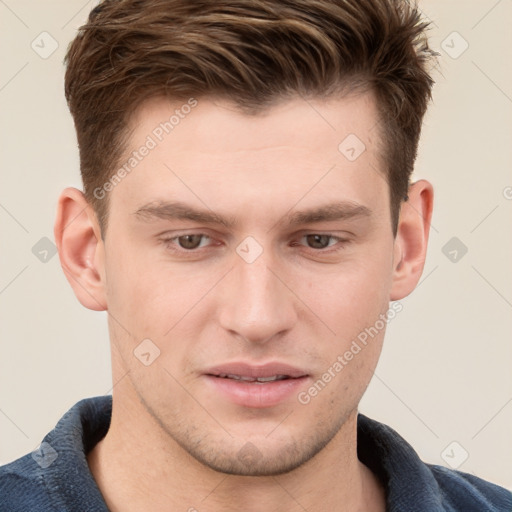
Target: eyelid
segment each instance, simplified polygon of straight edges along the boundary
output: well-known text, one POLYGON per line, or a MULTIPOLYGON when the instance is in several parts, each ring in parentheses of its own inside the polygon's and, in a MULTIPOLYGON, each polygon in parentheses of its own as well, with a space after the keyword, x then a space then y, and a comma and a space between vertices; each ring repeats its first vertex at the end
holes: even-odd
POLYGON ((307 233, 302 235, 298 238, 301 240, 308 236, 315 236, 313 235, 322 236, 326 236, 333 240, 341 241, 342 239, 341 237, 328 233, 307 233))
MULTIPOLYGON (((165 234, 165 233, 158 237, 160 241, 166 244, 173 242, 179 238, 190 235, 191 236, 201 236, 211 241, 215 239, 210 235, 206 233, 202 232, 194 232, 188 231, 181 233, 169 235, 171 234, 165 234)), ((186 249, 182 248, 177 244, 173 244, 177 252, 188 253, 196 253, 208 247, 200 247, 193 249, 186 249)))
MULTIPOLYGON (((199 255, 215 245, 219 246, 219 243, 215 244, 215 238, 209 234, 202 231, 195 232, 190 230, 171 233, 166 232, 159 236, 159 240, 167 246, 169 250, 184 256, 188 256, 199 255), (187 249, 180 247, 178 243, 174 243, 176 239, 188 235, 196 235, 204 237, 212 242, 205 246, 199 247, 192 249, 187 249)), ((313 231, 303 231, 295 234, 293 238, 294 242, 293 246, 301 246, 312 254, 325 255, 338 253, 346 248, 346 245, 352 241, 349 233, 344 233, 348 236, 340 236, 329 232, 313 231), (337 242, 324 248, 318 248, 308 247, 307 245, 300 243, 305 237, 312 235, 327 236, 331 239, 337 242)))
POLYGON ((350 237, 339 236, 332 233, 312 232, 307 232, 300 235, 298 240, 301 240, 305 237, 311 235, 327 236, 331 239, 336 241, 337 243, 328 246, 324 248, 317 249, 301 244, 300 245, 304 247, 308 250, 312 252, 320 254, 324 254, 336 252, 344 249, 346 245, 352 241, 350 237))

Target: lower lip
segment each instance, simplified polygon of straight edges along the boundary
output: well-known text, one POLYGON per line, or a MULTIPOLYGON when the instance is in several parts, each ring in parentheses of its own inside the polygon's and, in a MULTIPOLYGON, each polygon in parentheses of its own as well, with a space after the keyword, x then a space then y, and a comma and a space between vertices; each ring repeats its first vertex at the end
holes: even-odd
POLYGON ((308 377, 293 378, 262 383, 249 382, 226 378, 216 377, 210 375, 206 375, 207 381, 219 392, 225 396, 232 402, 240 406, 256 408, 263 408, 275 406, 281 403, 293 395, 297 396, 298 392, 304 387, 308 377))

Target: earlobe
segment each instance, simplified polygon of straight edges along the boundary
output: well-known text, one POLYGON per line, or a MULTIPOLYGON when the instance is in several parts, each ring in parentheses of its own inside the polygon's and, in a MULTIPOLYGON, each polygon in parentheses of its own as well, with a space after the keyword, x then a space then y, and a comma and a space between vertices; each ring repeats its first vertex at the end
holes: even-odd
POLYGON ((395 240, 395 249, 393 281, 389 300, 399 300, 410 294, 416 286, 421 276, 425 263, 433 205, 433 188, 431 184, 423 179, 410 186, 407 200, 402 205, 397 233, 395 240))
POLYGON ((82 192, 74 188, 67 188, 62 193, 59 199, 56 219, 54 229, 54 234, 62 268, 80 303, 89 309, 100 311, 107 309, 105 289, 103 246, 99 225, 93 209, 86 199, 82 192))

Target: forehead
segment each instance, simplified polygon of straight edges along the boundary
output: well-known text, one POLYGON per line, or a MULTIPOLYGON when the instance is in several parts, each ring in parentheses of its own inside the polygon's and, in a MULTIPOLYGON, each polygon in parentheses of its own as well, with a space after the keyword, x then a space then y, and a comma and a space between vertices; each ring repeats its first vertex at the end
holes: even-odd
POLYGON ((145 101, 135 112, 131 122, 132 135, 131 146, 135 146, 141 135, 151 135, 159 145, 167 142, 173 145, 175 150, 186 148, 192 137, 201 144, 201 151, 226 153, 244 149, 251 150, 290 145, 313 151, 329 147, 338 150, 338 146, 347 135, 352 134, 372 145, 377 137, 378 118, 375 96, 370 92, 347 94, 339 98, 322 99, 294 96, 252 113, 244 112, 240 106, 223 99, 205 98, 190 98, 179 101, 156 97, 145 101))
POLYGON ((274 207, 280 202, 284 208, 301 199, 303 207, 320 195, 330 195, 331 200, 347 200, 370 205, 381 195, 387 203, 387 184, 381 169, 377 123, 377 111, 373 95, 366 93, 329 100, 292 98, 253 115, 248 115, 226 100, 202 98, 173 102, 160 98, 149 99, 138 109, 132 120, 131 135, 123 161, 135 164, 126 177, 112 193, 112 203, 121 202, 133 209, 152 201, 181 200, 185 197, 199 205, 213 207, 231 205, 241 207, 248 201, 274 207))

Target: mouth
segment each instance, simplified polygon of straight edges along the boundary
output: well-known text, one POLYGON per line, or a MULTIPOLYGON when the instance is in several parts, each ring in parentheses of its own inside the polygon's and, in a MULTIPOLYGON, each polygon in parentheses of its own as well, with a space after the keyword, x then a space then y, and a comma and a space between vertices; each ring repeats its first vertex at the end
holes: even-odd
POLYGON ((271 363, 260 365, 249 364, 240 362, 234 362, 208 369, 204 374, 208 383, 215 390, 215 400, 220 397, 240 406, 254 408, 272 407, 291 399, 306 382, 309 376, 306 372, 298 368, 282 363, 271 363))
POLYGON ((214 377, 230 379, 246 382, 261 384, 283 380, 288 380, 286 379, 294 378, 287 375, 276 375, 265 377, 254 377, 242 375, 228 374, 221 374, 217 375, 209 374, 214 377))
POLYGON ((250 382, 257 382, 262 383, 290 379, 299 378, 307 376, 307 372, 299 368, 280 362, 271 362, 259 365, 242 362, 232 362, 210 368, 205 373, 210 376, 250 382))

